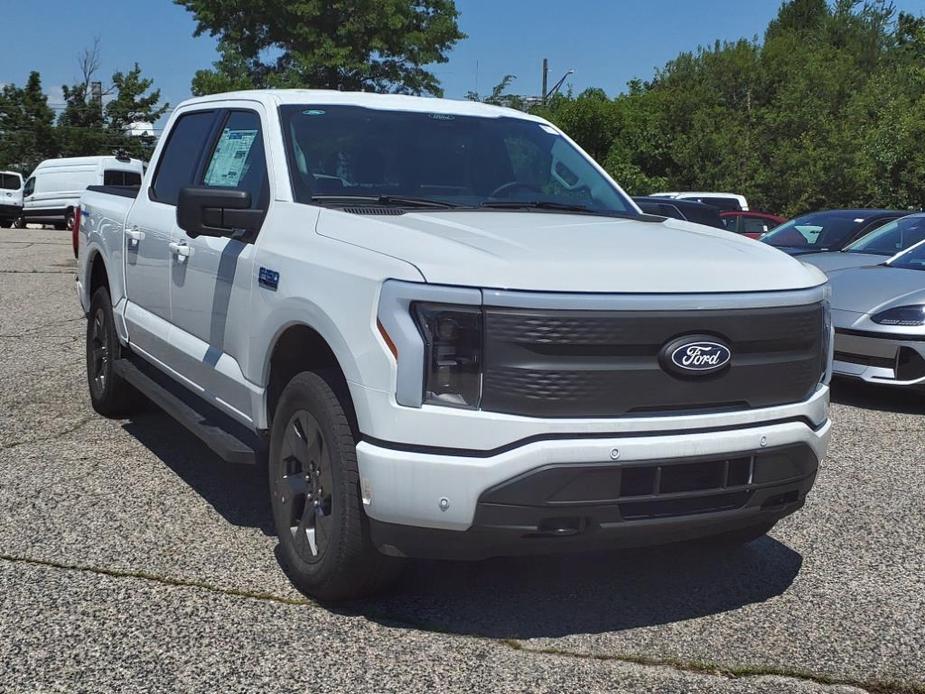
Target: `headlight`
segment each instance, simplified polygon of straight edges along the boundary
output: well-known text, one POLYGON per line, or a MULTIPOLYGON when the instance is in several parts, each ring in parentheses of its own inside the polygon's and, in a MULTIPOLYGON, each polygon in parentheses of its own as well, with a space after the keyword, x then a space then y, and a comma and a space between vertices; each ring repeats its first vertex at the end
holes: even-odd
POLYGON ((414 303, 412 307, 413 315, 425 343, 423 402, 428 403, 478 409, 481 392, 482 336, 482 317, 480 308, 457 305, 426 303, 414 303))
POLYGON ((925 306, 919 305, 915 306, 907 306, 892 308, 874 315, 871 319, 877 324, 892 326, 917 327, 925 325, 925 306))

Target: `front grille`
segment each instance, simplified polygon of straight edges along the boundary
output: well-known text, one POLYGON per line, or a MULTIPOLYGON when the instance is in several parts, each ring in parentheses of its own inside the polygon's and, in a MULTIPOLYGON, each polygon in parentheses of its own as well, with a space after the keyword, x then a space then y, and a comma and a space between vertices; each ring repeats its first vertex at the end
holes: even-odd
POLYGON ((647 311, 536 310, 486 307, 482 409, 519 415, 553 417, 594 417, 715 411, 763 407, 802 401, 811 394, 820 380, 823 345, 823 311, 820 303, 805 306, 731 310, 647 311), (711 335, 728 344, 733 355, 728 370, 708 376, 685 377, 669 374, 659 363, 658 353, 668 342, 685 335, 711 335))

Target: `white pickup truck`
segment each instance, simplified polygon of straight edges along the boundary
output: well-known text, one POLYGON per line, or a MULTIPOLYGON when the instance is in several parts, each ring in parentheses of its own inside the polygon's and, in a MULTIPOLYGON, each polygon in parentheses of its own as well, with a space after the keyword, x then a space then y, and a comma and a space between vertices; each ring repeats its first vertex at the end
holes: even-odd
POLYGON ((705 538, 742 543, 756 538, 803 505, 826 449, 832 339, 825 276, 770 247, 720 230, 642 214, 613 180, 554 125, 534 116, 489 105, 403 96, 296 90, 242 92, 192 99, 174 111, 139 189, 93 186, 83 195, 77 228, 79 301, 87 315, 87 373, 93 407, 106 416, 127 415, 141 393, 158 404, 230 462, 266 462, 282 562, 298 588, 323 600, 368 594, 392 581, 404 557, 482 558, 499 555, 666 543, 705 538))

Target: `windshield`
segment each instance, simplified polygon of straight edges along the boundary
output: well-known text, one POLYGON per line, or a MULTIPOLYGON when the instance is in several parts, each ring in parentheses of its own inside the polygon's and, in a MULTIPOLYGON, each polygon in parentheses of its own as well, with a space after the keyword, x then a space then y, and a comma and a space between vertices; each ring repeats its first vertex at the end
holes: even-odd
POLYGON ((4 173, 0 173, 0 189, 9 190, 19 190, 22 185, 22 180, 18 175, 4 173))
POLYGON ((870 233, 845 248, 845 252, 874 254, 886 256, 892 256, 916 244, 925 239, 925 217, 917 216, 911 216, 892 221, 870 233))
POLYGON ((550 126, 522 119, 461 116, 438 113, 390 111, 351 106, 301 106, 281 106, 280 111, 296 200, 305 203, 343 205, 358 200, 406 203, 417 201, 440 209, 490 207, 517 209, 528 207, 549 212, 577 209, 600 214, 638 214, 626 197, 578 150, 550 126))
POLYGON ((805 215, 780 225, 762 237, 762 241, 777 247, 786 247, 820 251, 841 249, 846 241, 850 240, 854 233, 865 220, 850 213, 830 213, 823 212, 805 215))
POLYGON ((925 243, 921 243, 911 248, 898 257, 889 262, 889 266, 898 268, 920 270, 925 270, 925 243))

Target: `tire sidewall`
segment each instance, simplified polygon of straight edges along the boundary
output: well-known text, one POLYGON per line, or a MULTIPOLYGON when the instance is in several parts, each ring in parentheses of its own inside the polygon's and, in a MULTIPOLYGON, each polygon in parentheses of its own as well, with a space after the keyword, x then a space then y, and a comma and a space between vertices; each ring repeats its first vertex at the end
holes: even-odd
POLYGON ((344 414, 327 383, 315 373, 304 372, 297 375, 283 391, 273 419, 268 465, 272 512, 279 543, 279 550, 285 568, 294 574, 299 583, 307 582, 313 585, 320 585, 331 579, 341 564, 345 541, 354 529, 349 526, 356 520, 356 513, 350 513, 350 506, 359 504, 359 494, 348 473, 357 469, 355 445, 346 446, 338 432, 338 421, 344 414), (316 419, 330 454, 332 489, 332 516, 331 533, 320 559, 315 562, 306 562, 294 548, 288 525, 282 518, 278 500, 281 493, 280 482, 284 469, 281 452, 285 431, 294 413, 299 410, 306 410, 316 419))
POLYGON ((95 291, 91 301, 86 336, 86 360, 88 385, 92 403, 95 409, 108 409, 108 404, 113 398, 113 390, 116 384, 113 369, 113 363, 119 354, 119 344, 115 329, 111 301, 109 294, 105 287, 101 287, 95 291), (99 311, 103 313, 107 351, 109 358, 107 363, 104 367, 106 371, 102 392, 97 393, 91 364, 92 360, 92 340, 94 322, 99 311))

